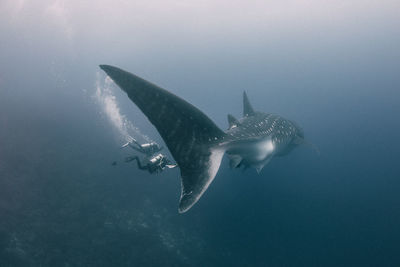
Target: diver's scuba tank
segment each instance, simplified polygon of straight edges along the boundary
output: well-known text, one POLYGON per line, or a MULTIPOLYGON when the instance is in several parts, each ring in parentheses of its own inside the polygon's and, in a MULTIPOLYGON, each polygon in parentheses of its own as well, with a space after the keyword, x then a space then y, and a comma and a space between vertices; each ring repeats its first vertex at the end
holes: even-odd
POLYGON ((155 153, 163 149, 162 148, 162 147, 156 143, 154 142, 150 142, 152 143, 148 143, 142 144, 140 145, 144 154, 150 155, 155 153))

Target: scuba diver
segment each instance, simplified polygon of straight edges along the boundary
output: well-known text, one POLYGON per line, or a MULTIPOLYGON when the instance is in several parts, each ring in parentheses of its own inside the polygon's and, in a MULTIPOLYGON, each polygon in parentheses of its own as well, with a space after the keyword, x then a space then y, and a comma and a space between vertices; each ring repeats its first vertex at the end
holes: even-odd
POLYGON ((147 143, 143 144, 141 144, 136 140, 133 138, 131 139, 133 140, 123 145, 122 148, 126 147, 128 146, 137 151, 147 155, 148 156, 150 156, 157 152, 161 151, 163 148, 163 147, 154 142, 147 143))
POLYGON ((146 157, 144 160, 145 163, 141 162, 140 158, 136 155, 125 158, 125 162, 130 162, 136 160, 139 169, 146 170, 150 173, 157 173, 161 172, 166 168, 172 169, 178 166, 177 164, 173 164, 164 154, 158 153, 160 151, 164 148, 158 144, 154 142, 147 143, 141 144, 136 140, 133 137, 132 140, 121 147, 123 148, 128 146, 137 151, 146 155, 146 157))
POLYGON ((138 156, 131 156, 126 158, 124 162, 130 162, 134 160, 136 160, 139 169, 143 170, 147 170, 150 173, 158 173, 163 171, 166 167, 170 169, 179 166, 176 164, 171 164, 171 163, 166 156, 160 153, 154 156, 147 158, 147 163, 145 164, 141 163, 141 162, 138 156))

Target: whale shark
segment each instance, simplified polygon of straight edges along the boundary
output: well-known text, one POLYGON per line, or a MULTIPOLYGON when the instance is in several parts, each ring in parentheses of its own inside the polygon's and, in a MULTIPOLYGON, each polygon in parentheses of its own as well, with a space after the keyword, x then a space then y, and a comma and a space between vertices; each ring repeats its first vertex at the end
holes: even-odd
POLYGON ((273 157, 284 156, 298 146, 305 143, 303 130, 294 122, 275 114, 259 112, 254 110, 245 91, 243 95, 243 118, 237 119, 232 115, 228 115, 229 128, 225 131, 221 130, 210 118, 197 108, 188 102, 168 91, 131 73, 110 65, 100 65, 101 69, 119 86, 138 107, 155 127, 164 141, 174 159, 179 166, 181 178, 181 191, 178 212, 182 213, 186 212, 197 202, 207 189, 217 174, 223 157, 225 153, 229 158, 231 168, 245 168, 254 167, 259 173, 273 157))

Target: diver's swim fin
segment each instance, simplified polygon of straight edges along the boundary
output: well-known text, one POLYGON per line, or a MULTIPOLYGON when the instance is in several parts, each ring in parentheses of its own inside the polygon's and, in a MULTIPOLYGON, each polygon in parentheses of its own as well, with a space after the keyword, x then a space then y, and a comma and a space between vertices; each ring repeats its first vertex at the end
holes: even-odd
POLYGON ((125 148, 125 147, 129 146, 130 142, 127 142, 127 143, 121 146, 121 148, 125 148))

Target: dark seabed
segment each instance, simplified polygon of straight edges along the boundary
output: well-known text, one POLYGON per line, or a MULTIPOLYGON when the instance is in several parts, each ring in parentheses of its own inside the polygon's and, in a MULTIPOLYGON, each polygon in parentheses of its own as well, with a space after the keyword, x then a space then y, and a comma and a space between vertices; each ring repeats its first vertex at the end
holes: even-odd
POLYGON ((3 0, 0 6, 0 266, 400 266, 400 119, 400 39, 398 1, 291 1, 272 3, 254 1, 187 3, 176 1, 150 1, 146 3, 104 0, 93 2, 40 0, 36 2, 3 0), (223 129, 227 128, 226 116, 229 112, 239 118, 242 111, 242 91, 246 90, 255 110, 279 114, 298 123, 304 130, 306 138, 320 149, 319 155, 306 146, 298 148, 286 157, 273 159, 258 176, 255 170, 231 170, 225 157, 214 181, 199 202, 187 213, 179 214, 177 209, 180 191, 179 169, 174 169, 152 176, 122 161, 132 151, 120 149, 128 133, 142 141, 153 140, 162 143, 158 133, 122 91, 109 81, 99 68, 98 64, 112 64, 136 74, 182 97, 203 111, 223 129))

